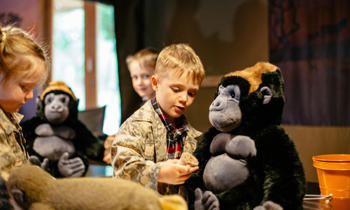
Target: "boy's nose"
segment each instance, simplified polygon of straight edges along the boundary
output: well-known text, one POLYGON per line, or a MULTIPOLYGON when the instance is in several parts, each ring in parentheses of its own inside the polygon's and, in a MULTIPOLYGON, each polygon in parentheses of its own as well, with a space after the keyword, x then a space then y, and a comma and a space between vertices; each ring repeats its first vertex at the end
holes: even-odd
POLYGON ((188 97, 187 93, 181 93, 180 96, 180 101, 186 103, 188 98, 188 97))
POLYGON ((143 83, 142 78, 141 80, 140 78, 136 80, 136 84, 139 85, 141 85, 143 83))

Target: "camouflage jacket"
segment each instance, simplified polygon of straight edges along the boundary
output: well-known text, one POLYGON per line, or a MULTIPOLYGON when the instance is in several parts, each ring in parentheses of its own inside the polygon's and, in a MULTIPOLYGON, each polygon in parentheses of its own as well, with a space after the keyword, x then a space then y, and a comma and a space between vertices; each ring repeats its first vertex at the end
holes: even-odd
POLYGON ((13 167, 19 166, 28 161, 28 157, 27 153, 25 149, 25 142, 19 122, 24 117, 17 113, 10 113, 8 114, 12 121, 7 117, 4 111, 0 107, 0 175, 6 180, 8 179, 9 173, 13 167))
MULTIPOLYGON (((133 180, 145 186, 158 191, 164 187, 158 186, 157 180, 161 162, 167 160, 166 139, 167 131, 153 107, 150 100, 149 100, 123 123, 120 128, 113 141, 111 150, 112 164, 115 178, 116 177, 133 180)), ((183 152, 193 153, 196 148, 198 139, 201 133, 193 128, 188 122, 186 125, 188 129, 184 143, 183 152)))

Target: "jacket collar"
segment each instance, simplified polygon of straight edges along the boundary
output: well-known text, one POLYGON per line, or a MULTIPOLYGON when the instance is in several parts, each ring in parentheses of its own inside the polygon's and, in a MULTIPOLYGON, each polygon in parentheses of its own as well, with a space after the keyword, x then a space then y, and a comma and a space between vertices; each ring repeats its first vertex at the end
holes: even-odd
POLYGON ((23 115, 22 115, 18 113, 5 113, 5 112, 1 107, 0 109, 0 115, 1 127, 3 127, 5 133, 8 135, 17 130, 18 130, 19 122, 23 119, 23 115), (9 118, 9 117, 13 119, 14 122, 12 122, 9 118))
MULTIPOLYGON (((159 123, 163 124, 157 113, 154 109, 151 103, 151 100, 148 100, 140 109, 140 111, 135 113, 134 120, 146 121, 151 122, 155 120, 160 122, 156 122, 159 123)), ((203 134, 194 128, 186 121, 186 124, 188 131, 187 130, 187 135, 192 136, 190 137, 196 138, 203 134)))

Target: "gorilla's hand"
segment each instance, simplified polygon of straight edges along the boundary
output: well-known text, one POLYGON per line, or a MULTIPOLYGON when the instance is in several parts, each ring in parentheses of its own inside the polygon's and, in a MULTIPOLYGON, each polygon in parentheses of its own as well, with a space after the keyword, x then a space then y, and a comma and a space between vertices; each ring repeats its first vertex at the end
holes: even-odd
POLYGON ((67 177, 81 177, 83 174, 85 170, 85 166, 81 158, 77 157, 71 159, 67 159, 69 158, 69 155, 66 151, 60 158, 58 164, 58 169, 62 176, 67 177))
POLYGON ((210 191, 205 191, 204 194, 200 188, 196 188, 195 193, 195 198, 194 209, 197 210, 219 210, 219 202, 216 196, 210 191))
POLYGON ((255 143, 250 137, 241 135, 237 135, 239 136, 234 136, 225 146, 225 150, 230 156, 235 157, 243 158, 256 156, 256 150, 255 143))
POLYGON ((31 164, 39 166, 41 165, 41 161, 40 160, 37 156, 33 155, 29 157, 29 160, 31 164))
POLYGON ((253 209, 254 210, 283 210, 283 208, 279 205, 271 201, 266 201, 262 206, 258 206, 253 209))
POLYGON ((42 168, 43 170, 48 171, 48 160, 49 162, 48 158, 46 158, 42 161, 44 162, 40 162, 40 160, 37 156, 33 155, 29 157, 30 164, 31 162, 34 165, 36 165, 42 168))

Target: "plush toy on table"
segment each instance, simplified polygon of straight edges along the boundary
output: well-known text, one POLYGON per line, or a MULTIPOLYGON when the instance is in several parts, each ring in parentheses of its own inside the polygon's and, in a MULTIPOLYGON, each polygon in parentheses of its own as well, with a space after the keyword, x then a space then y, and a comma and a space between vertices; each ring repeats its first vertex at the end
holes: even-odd
POLYGON ((76 177, 83 176, 87 171, 89 164, 88 159, 102 162, 104 149, 103 142, 94 136, 81 121, 79 121, 77 116, 78 112, 78 100, 70 88, 63 81, 52 81, 49 85, 43 92, 38 100, 36 116, 26 121, 21 124, 24 136, 27 142, 27 148, 31 162, 40 166, 56 177, 76 177))
POLYGON ((185 201, 181 196, 177 195, 161 196, 155 191, 146 188, 137 183, 127 180, 108 177, 89 177, 67 178, 54 178, 48 173, 37 166, 26 164, 12 170, 7 183, 7 189, 11 196, 11 205, 17 209, 46 210, 97 210, 101 209, 106 210, 123 210, 127 209, 134 210, 187 210, 187 206, 185 201))
POLYGON ((199 168, 186 183, 192 196, 190 203, 198 204, 202 202, 202 192, 213 192, 220 204, 220 209, 254 209, 258 210, 269 209, 289 209, 293 210, 302 209, 302 202, 305 191, 305 177, 303 167, 293 142, 280 125, 283 107, 285 100, 283 79, 279 68, 269 63, 260 62, 255 65, 240 71, 235 71, 224 76, 219 84, 214 100, 209 107, 209 120, 212 126, 205 134, 194 154, 199 162, 199 168))

